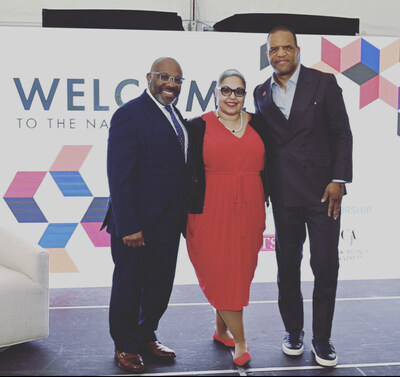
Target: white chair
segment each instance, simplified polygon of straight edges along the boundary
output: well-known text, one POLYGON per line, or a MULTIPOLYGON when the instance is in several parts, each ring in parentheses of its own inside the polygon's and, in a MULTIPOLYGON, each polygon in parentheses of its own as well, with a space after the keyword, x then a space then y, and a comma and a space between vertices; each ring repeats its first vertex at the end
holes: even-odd
POLYGON ((13 345, 46 337, 49 335, 49 252, 37 245, 32 245, 10 231, 0 227, 0 349, 13 345))

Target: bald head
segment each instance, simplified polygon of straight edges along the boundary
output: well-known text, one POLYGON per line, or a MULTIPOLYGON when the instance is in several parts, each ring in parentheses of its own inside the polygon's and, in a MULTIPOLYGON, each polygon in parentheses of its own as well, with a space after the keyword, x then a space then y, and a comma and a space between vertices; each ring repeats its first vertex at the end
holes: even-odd
POLYGON ((168 57, 161 57, 154 61, 151 67, 151 71, 147 74, 148 88, 157 101, 166 106, 170 104, 179 96, 181 89, 181 84, 176 84, 174 78, 182 78, 182 70, 179 64, 175 59, 168 57), (163 80, 160 79, 160 74, 169 75, 169 81, 163 80))
POLYGON ((167 66, 174 66, 182 72, 181 68, 179 64, 174 58, 168 57, 160 57, 154 61, 151 67, 151 72, 158 71, 159 71, 160 67, 167 66))

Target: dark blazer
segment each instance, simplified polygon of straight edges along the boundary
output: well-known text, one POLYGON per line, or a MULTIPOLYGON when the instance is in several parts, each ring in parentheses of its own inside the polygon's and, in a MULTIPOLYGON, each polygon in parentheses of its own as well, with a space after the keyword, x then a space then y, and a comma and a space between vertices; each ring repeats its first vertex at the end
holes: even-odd
POLYGON ((254 96, 256 113, 262 114, 267 125, 269 143, 267 148, 268 178, 272 202, 277 201, 286 206, 309 206, 319 204, 326 187, 333 179, 339 179, 348 182, 352 182, 352 135, 342 95, 342 91, 338 84, 334 75, 301 66, 299 77, 289 119, 287 120, 272 99, 271 78, 254 89, 254 96))
MULTIPOLYGON (((189 213, 202 213, 204 205, 205 191, 206 187, 205 170, 203 155, 203 146, 206 127, 206 123, 200 116, 187 121, 186 126, 189 138, 189 160, 188 164, 189 170, 189 178, 187 200, 187 205, 189 213)), ((267 136, 266 129, 264 121, 260 115, 255 114, 251 114, 250 126, 258 133, 266 148, 267 136)), ((266 168, 260 173, 262 180, 267 204, 269 204, 268 197, 269 195, 267 181, 266 168)))
MULTIPOLYGON (((110 126, 108 142, 107 169, 110 193, 109 206, 103 226, 107 225, 107 231, 121 237, 143 231, 145 240, 169 241, 176 238, 176 233, 182 229, 184 188, 186 169, 185 159, 175 133, 168 120, 145 91, 141 96, 127 103, 118 109, 113 115, 110 126)), ((183 119, 175 107, 183 124, 183 119)))

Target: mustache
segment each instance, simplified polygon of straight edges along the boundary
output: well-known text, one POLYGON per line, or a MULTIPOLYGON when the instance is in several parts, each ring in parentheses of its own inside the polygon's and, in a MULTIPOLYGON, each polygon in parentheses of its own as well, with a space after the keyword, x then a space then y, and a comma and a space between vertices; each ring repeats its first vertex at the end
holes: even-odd
POLYGON ((161 93, 162 90, 166 89, 172 92, 177 96, 179 95, 179 91, 176 87, 172 87, 167 85, 163 85, 159 87, 159 92, 161 93))

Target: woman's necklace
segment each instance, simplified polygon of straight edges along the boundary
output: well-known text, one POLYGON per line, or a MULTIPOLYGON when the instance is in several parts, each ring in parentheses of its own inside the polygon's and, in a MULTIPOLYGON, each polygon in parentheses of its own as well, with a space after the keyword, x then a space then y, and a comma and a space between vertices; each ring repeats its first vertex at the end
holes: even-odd
POLYGON ((219 115, 218 110, 216 111, 216 115, 218 119, 225 128, 234 133, 238 133, 242 130, 243 126, 243 119, 242 110, 240 113, 240 118, 241 124, 239 128, 235 130, 230 128, 224 124, 219 115))

